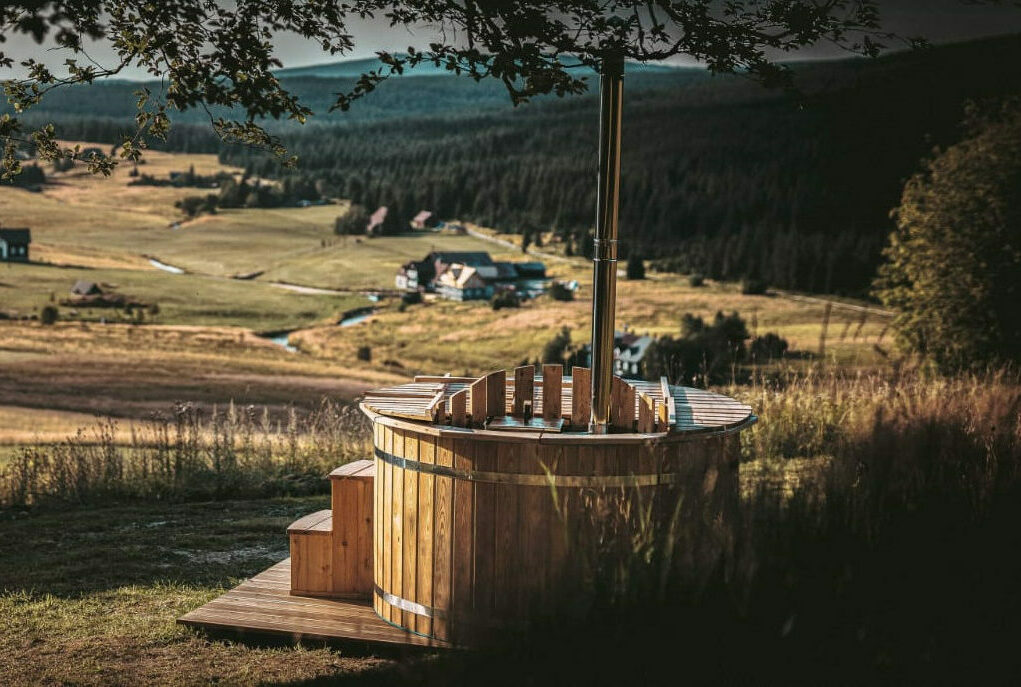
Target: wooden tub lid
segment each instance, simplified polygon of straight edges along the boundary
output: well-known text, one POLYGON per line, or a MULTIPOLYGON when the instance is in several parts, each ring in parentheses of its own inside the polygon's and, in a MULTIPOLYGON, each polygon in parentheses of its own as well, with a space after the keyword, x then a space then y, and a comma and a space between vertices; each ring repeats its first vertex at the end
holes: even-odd
MULTIPOLYGON (((511 373, 501 370, 481 377, 419 376, 409 383, 371 390, 363 396, 362 407, 373 414, 444 427, 470 428, 500 431, 513 430, 548 433, 587 431, 589 370, 575 367, 573 376, 564 376, 560 365, 544 365, 541 375, 531 366, 521 366, 511 373), (585 392, 575 397, 573 392, 575 380, 585 392)), ((755 420, 751 407, 724 395, 701 389, 671 385, 663 378, 657 382, 614 378, 611 417, 614 433, 665 434, 710 432, 743 426, 755 420)))

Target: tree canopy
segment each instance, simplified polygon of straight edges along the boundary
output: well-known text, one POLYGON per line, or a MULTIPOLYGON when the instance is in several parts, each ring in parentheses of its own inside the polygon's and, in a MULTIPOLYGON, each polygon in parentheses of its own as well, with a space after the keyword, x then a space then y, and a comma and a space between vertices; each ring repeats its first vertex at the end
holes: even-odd
MULTIPOLYGON (((273 40, 282 33, 295 34, 320 45, 327 55, 345 55, 356 46, 348 27, 350 20, 371 18, 392 26, 424 27, 435 37, 426 50, 411 46, 403 54, 379 53, 383 67, 365 72, 349 90, 337 94, 333 107, 344 111, 391 76, 426 62, 475 79, 500 79, 515 104, 541 94, 569 95, 585 91, 588 83, 576 66, 598 68, 608 52, 641 62, 685 55, 701 60, 712 72, 743 74, 771 85, 789 83, 790 72, 773 57, 824 41, 862 55, 876 55, 893 36, 881 30, 878 0, 581 0, 494 2, 482 0, 372 0, 283 2, 188 0, 137 3, 126 0, 80 0, 75 2, 24 0, 0 7, 0 38, 19 33, 50 41, 68 54, 63 74, 30 57, 19 62, 28 76, 4 81, 5 92, 16 113, 0 117, 0 136, 4 144, 3 171, 8 176, 19 171, 18 144, 30 139, 42 159, 73 158, 86 160, 93 171, 108 173, 116 162, 114 156, 60 147, 51 124, 25 132, 19 116, 55 88, 115 76, 129 66, 140 67, 162 82, 160 90, 138 89, 136 131, 120 142, 119 157, 137 160, 151 138, 164 138, 170 126, 170 111, 206 108, 215 131, 225 139, 269 148, 282 158, 288 154, 279 140, 262 126, 267 119, 291 119, 303 122, 314 112, 281 84, 274 71, 282 66, 273 54, 273 40), (114 64, 98 65, 88 56, 87 39, 108 42, 118 57, 114 64), (231 117, 213 115, 214 107, 226 108, 231 117)), ((0 52, 0 67, 13 68, 15 58, 0 52)))
POLYGON ((899 310, 894 324, 901 343, 943 371, 976 370, 992 364, 1021 363, 1021 320, 1018 316, 1021 293, 1021 100, 1011 99, 992 111, 973 108, 968 119, 968 137, 934 156, 905 186, 902 202, 895 215, 897 226, 884 253, 888 262, 880 267, 875 294, 886 304, 899 310))

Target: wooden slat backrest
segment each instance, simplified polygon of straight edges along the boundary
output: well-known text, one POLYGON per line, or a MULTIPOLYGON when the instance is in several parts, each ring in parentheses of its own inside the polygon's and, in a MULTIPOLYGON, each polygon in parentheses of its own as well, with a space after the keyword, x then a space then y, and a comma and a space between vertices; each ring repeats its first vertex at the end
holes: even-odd
POLYGON ((512 410, 511 414, 516 417, 524 417, 527 408, 530 413, 534 405, 534 380, 535 368, 531 365, 526 365, 515 368, 514 373, 514 386, 513 393, 512 410))
POLYGON ((487 399, 488 383, 485 377, 479 379, 470 386, 470 401, 471 425, 475 427, 480 427, 484 425, 486 419, 488 403, 487 399))
POLYGON ((575 366, 572 370, 572 403, 571 422, 574 427, 587 427, 590 419, 590 393, 591 373, 589 368, 575 366))
POLYGON ((556 419, 562 416, 562 388, 563 366, 559 364, 547 364, 542 366, 543 403, 542 416, 547 419, 556 419))
POLYGON ((640 393, 638 399, 638 422, 637 431, 641 433, 650 433, 655 431, 655 412, 654 408, 655 402, 653 398, 644 393, 640 393))
POLYGON ((506 414, 506 370, 498 370, 487 375, 482 379, 485 379, 487 384, 487 398, 486 417, 492 417, 502 416, 506 414))
POLYGON ((462 427, 466 426, 467 405, 469 389, 465 388, 452 394, 449 401, 450 406, 449 411, 451 424, 458 427, 462 427))

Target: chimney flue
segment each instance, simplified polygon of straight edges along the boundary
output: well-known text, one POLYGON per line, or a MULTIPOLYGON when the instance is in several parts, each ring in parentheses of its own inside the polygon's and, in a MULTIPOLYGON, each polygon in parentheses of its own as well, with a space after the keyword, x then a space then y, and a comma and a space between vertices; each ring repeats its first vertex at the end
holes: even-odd
POLYGON ((597 211, 594 243, 591 358, 591 411, 589 431, 596 434, 605 434, 609 429, 615 320, 618 220, 620 177, 622 94, 624 61, 622 52, 615 51, 603 57, 600 81, 600 124, 597 211))

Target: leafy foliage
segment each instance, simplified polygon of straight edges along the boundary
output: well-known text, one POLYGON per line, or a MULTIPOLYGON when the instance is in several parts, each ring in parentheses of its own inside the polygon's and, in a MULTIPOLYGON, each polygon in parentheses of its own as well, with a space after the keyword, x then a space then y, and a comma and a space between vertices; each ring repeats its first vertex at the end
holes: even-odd
POLYGON ((881 267, 876 283, 876 295, 887 305, 899 310, 894 325, 902 343, 941 370, 950 371, 1021 361, 1021 321, 1018 317, 1018 304, 1021 299, 1021 100, 1011 99, 995 110, 972 109, 968 120, 969 137, 936 155, 905 186, 901 205, 896 212, 897 226, 884 253, 888 262, 881 267))
POLYGON ((728 381, 734 373, 733 366, 746 357, 745 341, 750 338, 745 321, 735 312, 728 315, 718 311, 711 323, 707 323, 703 318, 687 313, 681 318, 680 337, 663 336, 657 339, 650 345, 645 360, 645 375, 649 380, 664 376, 676 383, 703 385, 728 381))

